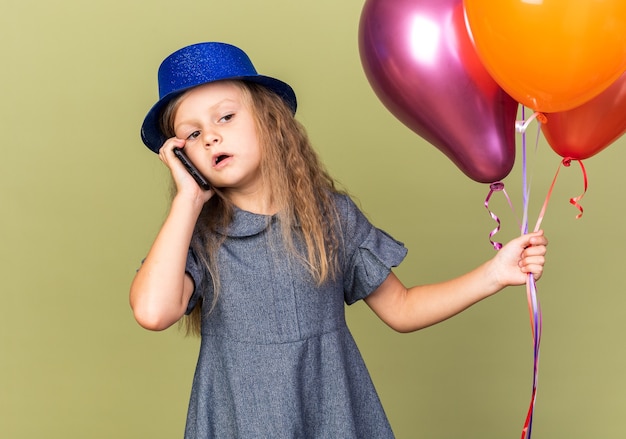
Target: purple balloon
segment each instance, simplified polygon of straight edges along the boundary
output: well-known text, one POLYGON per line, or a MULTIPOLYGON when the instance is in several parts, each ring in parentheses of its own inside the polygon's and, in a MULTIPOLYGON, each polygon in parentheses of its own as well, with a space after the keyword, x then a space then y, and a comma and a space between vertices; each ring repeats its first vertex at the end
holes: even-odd
POLYGON ((508 175, 513 166, 515 158, 515 125, 518 103, 501 89, 488 73, 480 61, 466 29, 462 0, 367 0, 364 6, 359 25, 359 50, 364 71, 375 93, 389 111, 404 124, 440 150, 469 177, 477 182, 488 183, 499 181, 508 175))

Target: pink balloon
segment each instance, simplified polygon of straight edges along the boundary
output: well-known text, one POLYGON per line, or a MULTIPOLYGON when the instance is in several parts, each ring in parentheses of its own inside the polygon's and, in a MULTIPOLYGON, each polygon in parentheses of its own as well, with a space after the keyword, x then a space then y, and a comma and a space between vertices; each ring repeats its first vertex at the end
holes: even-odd
POLYGON ((501 180, 511 172, 515 158, 515 121, 518 103, 501 89, 484 68, 471 42, 465 25, 462 0, 367 0, 362 11, 359 30, 359 50, 364 71, 375 93, 389 111, 405 125, 443 152, 466 175, 477 182, 489 183, 501 180))

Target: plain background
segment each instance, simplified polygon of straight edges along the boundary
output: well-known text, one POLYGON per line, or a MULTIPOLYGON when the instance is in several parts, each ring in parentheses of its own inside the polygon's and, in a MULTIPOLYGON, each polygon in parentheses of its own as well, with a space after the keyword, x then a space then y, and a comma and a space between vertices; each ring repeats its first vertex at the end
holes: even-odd
MULTIPOLYGON (((0 437, 13 439, 54 438, 181 438, 198 342, 184 337, 176 327, 160 333, 150 333, 136 325, 128 305, 128 284, 167 212, 169 179, 158 158, 139 141, 139 124, 157 96, 156 70, 163 57, 185 45, 202 41, 227 41, 247 50, 261 73, 277 76, 295 87, 299 100, 298 118, 304 123, 329 170, 352 193, 373 222, 406 244, 410 254, 396 273, 408 284, 436 282, 469 270, 494 254, 487 235, 495 226, 483 204, 489 187, 466 178, 446 157, 399 122, 378 102, 363 73, 358 53, 357 31, 363 0, 271 1, 60 0, 52 2, 25 0, 0 6, 1 101, 0 218, 0 437)), ((590 187, 582 203, 586 213, 579 221, 568 199, 583 191, 579 167, 562 170, 543 225, 551 241, 545 276, 538 285, 544 317, 539 384, 533 438, 617 438, 625 436, 626 382, 624 270, 624 199, 626 144, 624 138, 586 162, 590 187)), ((532 340, 524 287, 511 288, 443 324, 406 336, 388 330, 362 303, 348 308, 349 321, 398 438, 467 438, 496 439, 519 437, 530 399, 532 371, 532 340)), ((541 139, 529 162, 532 173, 531 226, 535 220, 560 159, 541 139)), ((495 237, 505 241, 519 233, 516 220, 501 194, 490 205, 502 219, 502 231, 495 237)), ((519 215, 521 208, 521 160, 504 182, 519 215)), ((532 124, 528 136, 533 151, 536 126, 532 124)))

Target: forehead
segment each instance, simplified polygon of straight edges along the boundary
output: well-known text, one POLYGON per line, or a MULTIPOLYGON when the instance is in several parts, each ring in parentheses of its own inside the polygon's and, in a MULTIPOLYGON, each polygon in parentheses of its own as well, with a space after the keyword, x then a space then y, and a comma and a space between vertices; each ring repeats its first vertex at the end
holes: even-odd
POLYGON ((180 99, 180 105, 182 105, 186 102, 200 100, 209 103, 213 103, 225 100, 232 100, 239 101, 243 100, 244 95, 243 91, 244 87, 243 85, 234 81, 219 81, 197 86, 189 90, 182 95, 180 99))

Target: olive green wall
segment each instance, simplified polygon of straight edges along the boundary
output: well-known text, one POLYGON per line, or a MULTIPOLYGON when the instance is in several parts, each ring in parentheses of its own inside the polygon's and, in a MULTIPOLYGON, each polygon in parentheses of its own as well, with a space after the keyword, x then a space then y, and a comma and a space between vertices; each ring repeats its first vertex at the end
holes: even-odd
MULTIPOLYGON (((333 175, 350 190, 376 224, 407 244, 411 252, 397 273, 407 284, 438 281, 466 271, 494 254, 487 235, 495 225, 482 205, 489 188, 467 179, 445 156, 395 120, 376 99, 362 72, 357 47, 357 28, 363 0, 249 1, 28 0, 4 3, 0 9, 1 86, 0 239, 0 437, 15 439, 48 438, 181 438, 198 340, 184 338, 175 327, 159 334, 145 331, 134 322, 127 300, 129 284, 167 210, 168 175, 158 159, 142 145, 138 133, 143 116, 156 99, 156 69, 164 56, 184 45, 209 40, 229 41, 247 50, 262 73, 278 76, 295 87, 300 103, 299 115, 333 175)), ((586 212, 580 221, 568 200, 582 191, 580 171, 573 167, 562 172, 543 224, 551 240, 548 268, 538 287, 545 315, 534 438, 614 438, 626 436, 626 356, 623 345, 626 280, 624 276, 625 209, 621 190, 624 186, 625 138, 586 162, 591 187, 582 202, 586 212)), ((530 398, 532 371, 532 342, 524 287, 510 289, 447 322, 411 335, 399 335, 384 327, 362 303, 348 309, 349 320, 398 438, 519 438, 530 398)), ((560 159, 542 142, 533 163, 532 223, 560 159)), ((491 205, 504 220, 500 240, 516 236, 517 225, 501 195, 491 205)), ((520 212, 520 160, 505 183, 520 212)))

